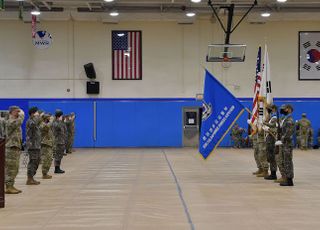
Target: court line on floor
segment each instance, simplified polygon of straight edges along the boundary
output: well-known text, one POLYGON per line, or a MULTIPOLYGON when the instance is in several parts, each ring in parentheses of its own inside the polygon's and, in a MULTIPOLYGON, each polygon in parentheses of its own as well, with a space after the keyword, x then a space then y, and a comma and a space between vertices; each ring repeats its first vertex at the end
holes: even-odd
POLYGON ((183 196, 183 192, 180 185, 175 173, 169 160, 167 157, 166 153, 163 149, 162 151, 164 156, 170 169, 170 170, 175 181, 176 186, 178 191, 179 196, 183 206, 184 210, 185 213, 191 230, 195 230, 195 229, 190 213, 188 209, 188 207, 183 196))

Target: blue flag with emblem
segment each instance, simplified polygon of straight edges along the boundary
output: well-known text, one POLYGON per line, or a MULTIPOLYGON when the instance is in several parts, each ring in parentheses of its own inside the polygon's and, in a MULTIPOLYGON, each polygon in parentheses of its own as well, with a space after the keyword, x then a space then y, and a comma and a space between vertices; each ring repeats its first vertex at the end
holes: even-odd
POLYGON ((203 108, 201 129, 200 134, 199 151, 203 158, 207 159, 210 154, 218 147, 220 143, 236 121, 244 111, 244 106, 211 74, 206 70, 205 79, 204 89, 203 108))

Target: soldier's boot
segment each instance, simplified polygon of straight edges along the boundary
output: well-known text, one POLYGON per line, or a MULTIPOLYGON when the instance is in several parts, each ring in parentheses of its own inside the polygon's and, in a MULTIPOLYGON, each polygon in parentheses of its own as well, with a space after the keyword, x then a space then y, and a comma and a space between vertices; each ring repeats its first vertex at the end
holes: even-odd
POLYGON ((13 186, 12 186, 14 190, 19 191, 17 192, 22 193, 22 190, 20 190, 16 188, 13 186))
POLYGON ((280 183, 280 186, 294 186, 292 178, 287 178, 285 182, 280 183))
POLYGON ((259 168, 257 171, 252 173, 254 175, 256 175, 262 173, 263 169, 262 171, 262 168, 259 168))
POLYGON ((276 180, 277 178, 276 171, 271 171, 271 174, 263 178, 266 180, 276 180))
POLYGON ((34 177, 28 176, 28 178, 26 184, 27 185, 38 185, 41 183, 37 181, 32 178, 34 177))
POLYGON ((256 175, 258 177, 267 177, 268 175, 268 169, 264 169, 264 171, 263 169, 261 173, 256 175))
POLYGON ((52 176, 47 174, 43 174, 42 179, 52 179, 52 176))
POLYGON ((6 186, 6 188, 5 193, 8 194, 18 194, 21 193, 17 190, 13 188, 15 187, 11 186, 6 186))
POLYGON ((62 174, 66 172, 63 170, 61 170, 60 166, 55 166, 55 170, 54 173, 58 174, 62 174))
POLYGON ((274 181, 276 183, 281 183, 286 182, 286 179, 283 177, 280 178, 274 181))

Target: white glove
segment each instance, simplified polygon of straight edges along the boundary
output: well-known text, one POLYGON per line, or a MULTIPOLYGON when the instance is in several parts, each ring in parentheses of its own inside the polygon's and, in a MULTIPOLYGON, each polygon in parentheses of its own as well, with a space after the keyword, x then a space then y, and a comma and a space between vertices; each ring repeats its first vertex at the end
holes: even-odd
POLYGON ((251 120, 249 118, 247 121, 248 126, 249 125, 251 124, 251 120))
POLYGON ((267 126, 262 126, 262 129, 267 132, 268 132, 270 128, 267 126))
POLYGON ((279 146, 283 145, 282 141, 279 140, 275 142, 275 146, 279 146))

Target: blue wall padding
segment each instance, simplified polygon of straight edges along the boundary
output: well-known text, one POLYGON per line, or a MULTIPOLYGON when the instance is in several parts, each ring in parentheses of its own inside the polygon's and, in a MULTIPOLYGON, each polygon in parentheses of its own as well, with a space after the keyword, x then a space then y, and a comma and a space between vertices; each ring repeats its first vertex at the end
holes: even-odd
POLYGON ((160 147, 164 146, 171 147, 178 147, 182 146, 182 108, 185 106, 193 106, 200 105, 200 102, 178 100, 166 101, 138 101, 125 100, 121 101, 97 101, 97 136, 96 147, 160 147))
MULTIPOLYGON (((6 110, 11 105, 18 105, 27 113, 29 107, 34 106, 38 106, 39 108, 52 113, 58 108, 62 109, 66 113, 75 112, 77 116, 76 121, 76 130, 75 147, 182 147, 182 110, 184 106, 200 106, 201 102, 188 98, 150 99, 0 99, 0 110, 6 110), (97 125, 96 140, 94 140, 94 121, 93 117, 94 111, 94 102, 96 102, 97 114, 97 125)), ((306 111, 307 117, 311 120, 314 130, 314 142, 316 143, 317 132, 320 127, 320 110, 316 109, 320 106, 320 98, 282 98, 274 100, 277 105, 288 103, 292 104, 294 108, 294 120, 300 119, 302 113, 306 111)), ((237 122, 241 127, 247 129, 248 112, 244 112, 237 122)), ((230 133, 228 133, 220 145, 225 147, 231 144, 230 137, 230 133)), ((248 98, 243 98, 239 100, 247 107, 251 109, 252 99, 248 98)), ((23 129, 25 134, 24 126, 23 129)))

